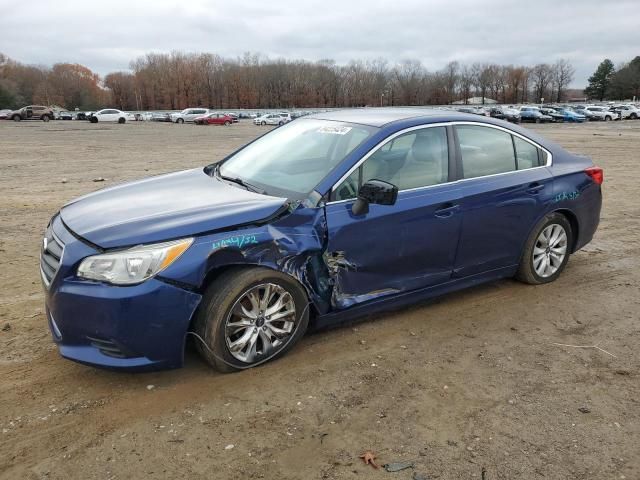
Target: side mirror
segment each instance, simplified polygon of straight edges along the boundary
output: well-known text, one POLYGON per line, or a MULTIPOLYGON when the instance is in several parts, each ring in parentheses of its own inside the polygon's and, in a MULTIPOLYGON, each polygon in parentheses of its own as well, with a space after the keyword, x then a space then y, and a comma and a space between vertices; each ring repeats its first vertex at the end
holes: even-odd
POLYGON ((396 186, 384 181, 374 179, 368 181, 360 187, 357 198, 352 207, 352 213, 357 216, 368 213, 369 209, 369 204, 394 205, 397 199, 398 189, 396 186))

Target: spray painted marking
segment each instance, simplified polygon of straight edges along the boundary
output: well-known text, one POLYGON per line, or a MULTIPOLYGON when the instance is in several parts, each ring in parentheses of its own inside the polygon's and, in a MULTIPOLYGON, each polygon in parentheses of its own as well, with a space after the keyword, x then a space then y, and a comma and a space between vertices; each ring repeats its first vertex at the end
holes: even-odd
POLYGON ((563 192, 558 194, 554 197, 553 202, 556 203, 566 200, 575 200, 580 196, 580 192, 576 191, 572 191, 574 192, 563 192))
POLYGON ((212 249, 224 248, 228 246, 235 246, 241 248, 244 246, 252 244, 257 244, 258 242, 255 235, 238 235, 222 239, 212 243, 212 249))

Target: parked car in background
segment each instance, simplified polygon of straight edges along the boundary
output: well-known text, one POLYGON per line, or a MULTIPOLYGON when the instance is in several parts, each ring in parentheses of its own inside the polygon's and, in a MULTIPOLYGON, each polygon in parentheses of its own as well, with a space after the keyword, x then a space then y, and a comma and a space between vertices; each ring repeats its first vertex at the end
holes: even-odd
POLYGON ((204 116, 198 117, 194 119, 194 123, 200 125, 225 125, 227 126, 233 124, 233 118, 228 114, 218 112, 214 112, 204 116))
POLYGON ((521 123, 521 118, 520 111, 514 108, 501 106, 499 107, 491 107, 489 111, 489 117, 505 120, 514 123, 521 123))
POLYGON ((481 107, 467 106, 464 106, 456 108, 457 111, 462 113, 466 113, 484 116, 488 116, 486 114, 487 112, 481 107))
POLYGON ((88 118, 91 123, 108 122, 112 122, 122 124, 126 123, 129 118, 130 120, 134 118, 132 115, 117 109, 103 109, 98 111, 91 114, 88 118))
POLYGON ((9 117, 12 112, 12 110, 10 109, 3 109, 1 110, 0 111, 0 119, 5 119, 9 118, 9 117))
POLYGON ((239 115, 235 113, 231 112, 227 112, 223 114, 226 115, 231 118, 232 122, 233 123, 237 123, 239 120, 239 115))
POLYGON ((71 112, 65 111, 60 111, 59 113, 58 111, 57 118, 59 120, 73 120, 73 115, 71 112))
POLYGON ((204 359, 215 368, 229 372, 260 365, 289 351, 303 336, 309 325, 321 328, 511 276, 529 285, 552 283, 562 274, 571 255, 589 243, 598 227, 602 202, 603 171, 585 157, 575 155, 529 130, 489 118, 450 112, 392 108, 336 111, 305 117, 273 130, 214 164, 110 187, 69 202, 51 219, 42 242, 40 264, 45 300, 45 316, 61 355, 81 363, 123 370, 147 370, 182 366, 185 344, 190 333, 204 359))
POLYGON ((549 106, 545 107, 544 106, 539 108, 539 110, 543 115, 547 115, 551 117, 553 122, 563 122, 564 120, 564 115, 560 113, 554 108, 549 106))
POLYGON ((155 112, 151 114, 150 121, 161 122, 170 122, 172 121, 170 113, 166 112, 155 112))
POLYGON ((178 113, 171 113, 170 116, 172 122, 181 124, 187 122, 193 122, 197 118, 205 115, 210 113, 209 109, 203 108, 188 108, 178 113))
POLYGON ((30 105, 11 112, 7 117, 14 121, 31 120, 40 120, 47 122, 55 118, 54 111, 50 107, 34 105, 30 105))
POLYGON ((586 105, 575 105, 570 108, 569 109, 580 115, 584 116, 586 121, 599 120, 599 117, 595 114, 589 110, 586 109, 586 105))
POLYGON ((616 113, 609 110, 608 107, 600 106, 585 106, 584 110, 588 111, 593 115, 592 120, 598 120, 609 121, 613 120, 617 117, 616 113))
POLYGON ((618 119, 636 119, 640 118, 640 112, 635 106, 631 105, 617 105, 611 108, 612 111, 618 114, 618 119))
POLYGON ((282 125, 290 121, 290 117, 288 119, 282 115, 273 113, 272 114, 268 114, 258 117, 254 119, 254 125, 282 125))
POLYGON ((524 106, 520 108, 521 121, 525 122, 529 122, 540 123, 552 122, 554 120, 551 116, 543 114, 538 107, 530 106, 524 106))
POLYGON ((556 111, 563 115, 563 121, 565 122, 582 123, 586 121, 586 117, 583 115, 569 108, 557 108, 556 111))
POLYGON ((88 120, 88 119, 92 112, 76 112, 75 117, 76 115, 76 120, 88 120))

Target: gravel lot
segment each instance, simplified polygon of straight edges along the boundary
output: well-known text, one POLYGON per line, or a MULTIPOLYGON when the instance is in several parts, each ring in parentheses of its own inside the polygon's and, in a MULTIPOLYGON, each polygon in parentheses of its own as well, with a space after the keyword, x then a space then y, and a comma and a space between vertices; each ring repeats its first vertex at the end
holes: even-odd
POLYGON ((432 479, 480 479, 485 468, 485 479, 640 479, 640 198, 640 121, 534 126, 539 131, 574 152, 590 155, 605 170, 604 205, 600 228, 593 242, 573 256, 558 282, 533 288, 507 279, 341 328, 309 335, 286 357, 256 369, 225 376, 212 371, 191 351, 182 370, 137 375, 107 372, 75 364, 59 357, 45 323, 37 260, 42 232, 49 218, 70 198, 119 182, 210 163, 265 131, 246 122, 227 127, 158 124, 96 125, 61 121, 48 123, 0 122, 0 252, 3 258, 0 280, 0 479, 126 479, 131 478, 256 479, 412 479, 412 470, 390 473, 364 465, 358 457, 367 448, 376 452, 380 463, 414 460, 416 472, 432 479), (555 346, 553 342, 586 346, 597 345, 612 355, 596 349, 555 346))

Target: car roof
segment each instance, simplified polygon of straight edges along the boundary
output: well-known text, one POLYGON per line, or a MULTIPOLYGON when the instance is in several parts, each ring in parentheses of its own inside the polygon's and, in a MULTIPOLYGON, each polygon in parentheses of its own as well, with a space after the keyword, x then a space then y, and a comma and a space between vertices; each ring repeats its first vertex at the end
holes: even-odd
POLYGON ((398 121, 421 117, 427 119, 431 122, 441 121, 462 120, 477 119, 479 116, 472 114, 465 114, 457 111, 432 108, 418 108, 374 107, 376 108, 357 108, 324 112, 305 116, 308 119, 312 119, 329 120, 361 124, 376 127, 381 127, 398 121))

